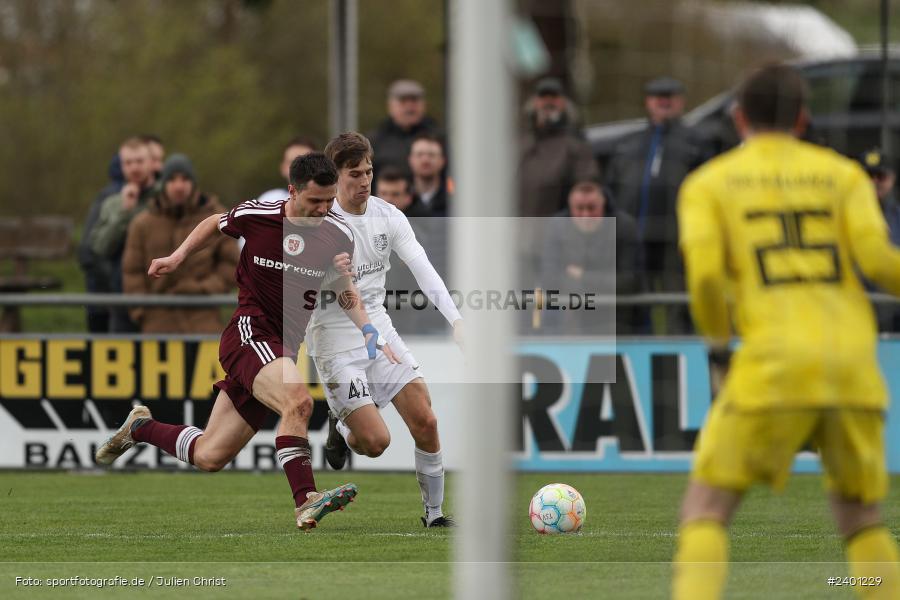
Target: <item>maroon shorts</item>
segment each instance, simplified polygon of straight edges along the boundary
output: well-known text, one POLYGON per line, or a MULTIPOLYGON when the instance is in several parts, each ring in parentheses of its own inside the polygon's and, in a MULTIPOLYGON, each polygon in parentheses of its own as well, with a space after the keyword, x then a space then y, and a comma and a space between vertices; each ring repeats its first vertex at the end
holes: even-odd
POLYGON ((226 373, 225 379, 215 383, 214 387, 227 393, 238 412, 253 429, 258 431, 262 426, 266 418, 272 411, 252 395, 253 382, 261 369, 267 364, 281 357, 296 359, 296 350, 290 350, 283 345, 281 331, 264 316, 241 315, 235 314, 221 336, 219 350, 220 362, 226 373))

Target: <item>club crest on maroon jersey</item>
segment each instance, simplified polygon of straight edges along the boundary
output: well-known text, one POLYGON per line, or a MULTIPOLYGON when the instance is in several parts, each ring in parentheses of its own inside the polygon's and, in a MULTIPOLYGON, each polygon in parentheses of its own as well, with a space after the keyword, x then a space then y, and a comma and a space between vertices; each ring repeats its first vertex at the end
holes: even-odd
POLYGON ((298 255, 303 252, 305 245, 303 238, 297 234, 290 234, 285 237, 283 243, 284 251, 288 254, 294 256, 298 255))

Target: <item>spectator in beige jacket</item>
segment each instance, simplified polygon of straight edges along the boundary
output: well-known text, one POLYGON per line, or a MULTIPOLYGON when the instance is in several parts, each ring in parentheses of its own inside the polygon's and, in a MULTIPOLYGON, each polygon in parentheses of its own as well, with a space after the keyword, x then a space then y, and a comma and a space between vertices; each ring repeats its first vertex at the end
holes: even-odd
MULTIPOLYGON (((189 158, 181 154, 175 154, 166 159, 162 172, 160 189, 147 208, 133 219, 128 229, 123 260, 123 286, 125 294, 176 294, 191 295, 224 293, 235 286, 235 272, 238 256, 237 241, 221 235, 216 242, 192 254, 177 272, 165 278, 152 279, 147 276, 147 270, 152 258, 168 255, 177 248, 199 222, 213 214, 225 212, 215 198, 199 192, 195 171, 189 158)), ((130 316, 139 325, 141 333, 219 333, 223 325, 218 307, 189 308, 171 307, 137 307, 130 310, 130 316)))

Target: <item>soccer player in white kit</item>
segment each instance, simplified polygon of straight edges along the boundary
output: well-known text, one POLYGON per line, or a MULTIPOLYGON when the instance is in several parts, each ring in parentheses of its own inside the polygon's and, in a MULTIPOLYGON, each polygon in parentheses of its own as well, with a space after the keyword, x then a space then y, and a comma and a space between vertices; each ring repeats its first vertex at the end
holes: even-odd
POLYGON ((307 347, 322 380, 330 410, 326 459, 335 470, 344 467, 348 447, 358 454, 374 457, 381 455, 390 443, 390 433, 378 410, 392 402, 415 440, 415 467, 425 511, 422 521, 426 527, 453 527, 454 521, 443 514, 444 474, 437 422, 419 365, 394 328, 384 306, 386 273, 390 268, 389 255, 394 251, 409 267, 421 289, 453 327, 455 340, 461 344, 462 319, 444 283, 429 261, 423 248, 416 239, 409 222, 403 213, 386 201, 371 195, 373 149, 368 139, 352 131, 334 138, 325 149, 326 155, 334 161, 339 171, 337 199, 332 208, 353 231, 356 243, 351 266, 349 255, 342 255, 343 265, 335 265, 341 269, 350 268, 362 301, 373 323, 400 361, 398 365, 383 359, 369 360, 365 346, 360 343, 358 330, 344 314, 339 302, 324 302, 316 309, 307 331, 307 347))

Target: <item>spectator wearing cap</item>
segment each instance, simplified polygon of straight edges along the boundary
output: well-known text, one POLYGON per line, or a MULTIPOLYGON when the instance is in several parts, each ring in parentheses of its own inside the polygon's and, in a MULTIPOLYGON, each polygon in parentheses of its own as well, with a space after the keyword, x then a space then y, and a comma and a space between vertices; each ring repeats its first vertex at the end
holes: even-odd
POLYGON ((388 115, 382 122, 377 129, 368 135, 374 151, 373 168, 376 177, 381 169, 389 164, 404 170, 408 168, 407 163, 411 145, 416 136, 423 133, 437 133, 439 128, 436 121, 426 115, 425 90, 417 81, 402 79, 393 82, 388 89, 387 100, 387 109, 388 115))
MULTIPOLYGON (((649 291, 657 292, 679 292, 684 290, 683 266, 678 248, 678 235, 676 209, 678 191, 685 176, 705 160, 704 144, 700 138, 680 121, 685 108, 685 90, 682 82, 670 77, 661 77, 650 81, 644 86, 644 107, 648 116, 646 128, 619 141, 608 164, 605 179, 621 210, 635 219, 642 252, 649 291)), ((690 330, 690 321, 685 307, 672 306, 655 320, 655 333, 683 333, 690 330)))
MULTIPOLYGON (((128 229, 123 260, 123 274, 124 290, 126 294, 185 294, 189 295, 225 293, 235 285, 234 275, 238 257, 237 241, 226 236, 217 236, 216 241, 190 255, 177 271, 163 278, 151 279, 146 273, 152 258, 170 255, 200 222, 211 215, 225 212, 223 208, 214 197, 199 191, 195 171, 190 159, 182 154, 173 154, 164 163, 159 190, 146 210, 133 219, 128 229)), ((130 317, 139 326, 141 333, 218 333, 223 327, 218 307, 185 308, 179 307, 138 307, 130 309, 130 317)))
POLYGON ((573 104, 565 94, 561 82, 555 78, 545 78, 538 81, 532 95, 527 101, 525 109, 525 129, 520 148, 519 175, 520 183, 518 216, 535 217, 551 216, 565 207, 568 191, 578 181, 596 179, 599 175, 599 170, 588 145, 581 136, 577 128, 577 121, 573 104))
POLYGON ((890 239, 893 244, 900 246, 900 207, 895 192, 896 174, 887 156, 879 148, 874 148, 861 155, 859 160, 873 182, 881 208, 888 226, 890 239))
MULTIPOLYGON (((882 212, 888 227, 890 241, 895 245, 900 246, 900 206, 895 193, 896 173, 889 158, 879 148, 874 148, 861 155, 858 159, 873 182, 882 212)), ((883 332, 900 332, 900 311, 895 304, 879 304, 875 306, 879 330, 883 332)), ((866 281, 866 287, 871 291, 880 291, 872 284, 866 281)))

